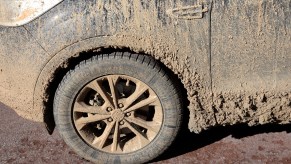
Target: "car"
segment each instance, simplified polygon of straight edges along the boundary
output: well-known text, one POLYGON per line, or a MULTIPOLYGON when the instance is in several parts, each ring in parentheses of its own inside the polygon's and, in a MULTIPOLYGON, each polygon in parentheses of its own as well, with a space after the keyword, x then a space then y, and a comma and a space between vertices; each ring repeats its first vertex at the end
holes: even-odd
POLYGON ((291 0, 274 1, 268 0, 194 0, 140 1, 130 0, 93 0, 89 1, 77 0, 11 0, 0 2, 0 101, 12 108, 22 117, 45 124, 48 131, 51 135, 55 127, 69 146, 82 157, 96 163, 142 163, 150 161, 160 155, 171 145, 179 131, 183 126, 182 122, 187 122, 190 132, 199 133, 212 127, 238 124, 259 125, 270 123, 289 124, 291 119, 291 0))

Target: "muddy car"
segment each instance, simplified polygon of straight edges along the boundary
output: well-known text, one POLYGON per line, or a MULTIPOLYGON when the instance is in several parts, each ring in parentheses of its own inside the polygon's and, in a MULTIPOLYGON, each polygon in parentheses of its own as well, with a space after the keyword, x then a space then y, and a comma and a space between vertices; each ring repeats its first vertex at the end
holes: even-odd
POLYGON ((169 0, 165 1, 151 0, 116 0, 112 1, 102 0, 81 1, 57 0, 14 0, 8 1, 0 0, 0 101, 14 109, 20 116, 35 121, 44 122, 50 134, 56 127, 67 144, 81 156, 96 163, 139 163, 146 162, 160 155, 173 141, 182 125, 182 121, 186 121, 190 131, 198 133, 211 127, 244 123, 252 126, 269 123, 288 124, 291 119, 291 0, 274 1, 268 0, 169 0))

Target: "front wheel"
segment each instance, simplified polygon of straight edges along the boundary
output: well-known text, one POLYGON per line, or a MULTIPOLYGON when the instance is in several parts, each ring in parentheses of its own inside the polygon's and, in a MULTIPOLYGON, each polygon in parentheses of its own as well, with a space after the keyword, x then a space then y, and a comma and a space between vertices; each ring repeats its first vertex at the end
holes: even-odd
POLYGON ((76 151, 81 156, 93 162, 100 163, 142 163, 150 160, 161 154, 173 141, 176 136, 181 124, 182 118, 182 111, 181 100, 178 94, 178 91, 171 80, 157 62, 151 58, 143 55, 116 52, 108 55, 100 55, 81 63, 73 70, 67 73, 58 88, 55 96, 54 105, 54 115, 58 130, 66 143, 76 151))

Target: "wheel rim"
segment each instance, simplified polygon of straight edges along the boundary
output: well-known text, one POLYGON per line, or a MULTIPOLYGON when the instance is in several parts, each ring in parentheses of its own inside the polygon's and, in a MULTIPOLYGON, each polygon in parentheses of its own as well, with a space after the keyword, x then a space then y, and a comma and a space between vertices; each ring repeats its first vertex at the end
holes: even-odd
POLYGON ((124 75, 107 75, 93 80, 80 90, 73 104, 73 122, 78 133, 86 143, 95 149, 114 154, 120 154, 134 152, 148 145, 157 135, 161 129, 163 117, 163 110, 159 99, 155 92, 147 85, 138 79, 124 75))

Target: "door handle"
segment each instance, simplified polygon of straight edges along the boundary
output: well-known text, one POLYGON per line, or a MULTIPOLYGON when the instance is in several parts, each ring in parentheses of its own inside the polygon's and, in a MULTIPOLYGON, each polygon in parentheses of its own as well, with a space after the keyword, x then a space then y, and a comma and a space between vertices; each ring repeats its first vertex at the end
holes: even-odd
POLYGON ((171 17, 178 19, 199 19, 203 18, 203 13, 208 11, 208 7, 204 7, 201 5, 196 5, 192 6, 180 7, 176 8, 167 10, 167 14, 171 17))

